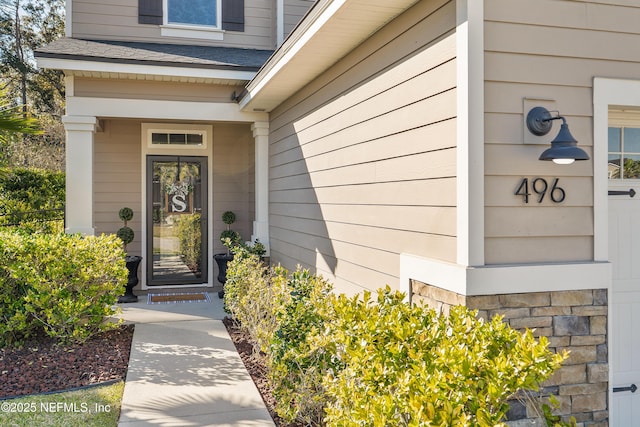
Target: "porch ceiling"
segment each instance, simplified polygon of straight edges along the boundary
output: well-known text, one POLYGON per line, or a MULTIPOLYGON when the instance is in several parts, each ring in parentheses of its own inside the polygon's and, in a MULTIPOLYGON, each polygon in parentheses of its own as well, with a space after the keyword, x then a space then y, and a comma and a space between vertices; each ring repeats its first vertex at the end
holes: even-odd
POLYGON ((250 111, 271 111, 286 99, 325 71, 379 29, 417 2, 417 0, 319 0, 307 14, 283 44, 267 62, 248 85, 246 94, 240 103, 242 109, 250 111))

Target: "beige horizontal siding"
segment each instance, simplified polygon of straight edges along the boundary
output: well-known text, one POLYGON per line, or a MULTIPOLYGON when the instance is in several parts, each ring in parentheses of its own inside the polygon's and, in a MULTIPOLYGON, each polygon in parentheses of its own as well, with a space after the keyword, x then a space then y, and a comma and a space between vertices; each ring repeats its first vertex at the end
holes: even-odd
POLYGON ((316 203, 318 198, 327 203, 341 203, 348 204, 356 200, 358 204, 370 205, 403 204, 411 205, 456 206, 455 177, 448 178, 414 181, 407 181, 402 183, 402 191, 398 191, 398 185, 394 182, 378 183, 322 188, 323 187, 314 188, 310 185, 302 187, 275 189, 270 187, 270 203, 316 203))
MULTIPOLYGON (((593 259, 593 183, 592 160, 562 167, 549 162, 537 161, 538 156, 548 145, 525 144, 524 112, 525 98, 554 100, 556 109, 565 117, 581 148, 591 155, 594 142, 606 145, 606 141, 593 141, 593 112, 592 83, 594 77, 637 78, 640 74, 640 29, 637 23, 640 16, 640 4, 636 1, 493 0, 485 3, 485 196, 485 246, 486 262, 490 264, 533 262, 589 261, 593 259), (545 177, 550 184, 555 177, 566 193, 566 200, 560 204, 553 203, 548 197, 539 205, 534 193, 527 205, 515 192, 523 177, 545 177)), ((556 135, 558 127, 554 125, 548 141, 556 135)))
POLYGON ((275 25, 274 16, 274 2, 267 0, 245 0, 245 32, 228 31, 224 32, 224 40, 193 39, 161 36, 160 26, 138 24, 138 12, 137 1, 125 0, 74 0, 72 9, 73 17, 72 25, 73 37, 90 39, 113 40, 165 43, 172 43, 225 46, 261 49, 273 49, 275 45, 273 29, 275 25))
POLYGON ((442 1, 421 2, 384 28, 272 113, 270 141, 270 231, 272 258, 293 269, 297 263, 312 268, 330 279, 339 291, 355 293, 389 284, 397 288, 400 274, 399 253, 408 253, 445 260, 456 260, 456 113, 455 13, 454 2, 442 1))
POLYGON ((524 258, 529 263, 557 263, 557 254, 563 254, 563 262, 583 261, 593 256, 593 239, 589 236, 554 236, 552 237, 534 237, 518 238, 514 237, 502 238, 487 238, 485 242, 486 264, 499 264, 522 263, 524 258))
POLYGON ((123 224, 118 215, 120 209, 126 206, 131 208, 134 212, 134 217, 128 225, 135 231, 135 239, 127 248, 130 254, 141 255, 142 247, 141 237, 144 222, 142 216, 142 182, 140 130, 140 123, 135 121, 104 121, 104 132, 97 132, 94 137, 94 221, 96 234, 115 233, 123 224))
POLYGON ((233 92, 240 93, 243 87, 229 86, 216 86, 205 84, 171 83, 150 81, 128 80, 81 78, 75 78, 74 83, 74 96, 87 97, 162 100, 228 103, 233 103, 231 96, 233 92))
POLYGON ((232 229, 239 232, 244 240, 250 240, 254 215, 250 202, 251 188, 250 183, 254 181, 251 175, 253 170, 250 166, 254 160, 250 155, 254 141, 249 124, 230 124, 216 123, 213 127, 213 155, 212 159, 213 167, 212 187, 213 193, 213 212, 209 215, 213 220, 213 230, 214 238, 213 247, 214 253, 226 252, 226 248, 222 244, 219 239, 220 234, 226 227, 221 218, 223 212, 230 210, 236 214, 236 223, 233 224, 232 229))

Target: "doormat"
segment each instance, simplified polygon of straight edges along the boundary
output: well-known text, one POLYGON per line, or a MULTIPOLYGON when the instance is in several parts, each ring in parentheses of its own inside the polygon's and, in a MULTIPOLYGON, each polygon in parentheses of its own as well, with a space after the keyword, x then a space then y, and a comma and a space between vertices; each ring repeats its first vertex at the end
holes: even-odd
POLYGON ((148 304, 161 304, 184 303, 211 302, 209 296, 207 292, 199 292, 197 293, 176 293, 148 294, 148 304))

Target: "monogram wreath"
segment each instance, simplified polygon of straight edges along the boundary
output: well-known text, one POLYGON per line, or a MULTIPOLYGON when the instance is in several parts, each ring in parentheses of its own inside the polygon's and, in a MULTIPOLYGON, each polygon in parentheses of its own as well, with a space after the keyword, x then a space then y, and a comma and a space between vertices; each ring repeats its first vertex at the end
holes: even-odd
POLYGON ((175 182, 165 187, 166 192, 171 195, 180 195, 185 197, 193 190, 193 186, 185 182, 175 182))

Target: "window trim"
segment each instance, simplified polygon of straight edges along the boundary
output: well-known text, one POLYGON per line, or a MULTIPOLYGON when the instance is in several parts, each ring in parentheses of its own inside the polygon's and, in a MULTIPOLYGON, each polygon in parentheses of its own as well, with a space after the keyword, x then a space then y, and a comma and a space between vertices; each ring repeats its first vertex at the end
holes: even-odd
POLYGON ((168 0, 162 0, 163 13, 161 29, 161 36, 189 38, 216 40, 223 40, 224 31, 222 28, 222 0, 216 0, 216 23, 214 26, 183 23, 169 23, 168 0))
POLYGON ((142 123, 142 132, 144 140, 143 142, 149 151, 185 150, 190 151, 206 151, 212 145, 213 125, 183 124, 161 123, 142 123), (203 134, 203 143, 200 145, 178 144, 152 144, 152 133, 167 133, 190 134, 203 134))

